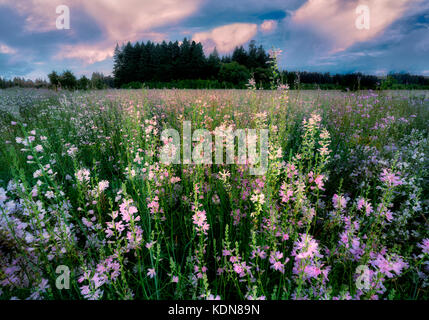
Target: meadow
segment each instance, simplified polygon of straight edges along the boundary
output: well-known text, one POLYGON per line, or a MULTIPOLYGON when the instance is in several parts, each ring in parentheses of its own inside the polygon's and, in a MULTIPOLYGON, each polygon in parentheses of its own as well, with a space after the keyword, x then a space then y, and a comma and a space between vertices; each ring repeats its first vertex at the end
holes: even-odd
POLYGON ((294 91, 281 87, 277 90, 112 90, 77 92, 15 89, 0 90, 0 299, 250 299, 404 299, 427 300, 429 280, 429 143, 429 91, 294 91), (192 121, 192 130, 205 129, 215 134, 217 128, 269 130, 268 167, 263 175, 250 174, 252 163, 216 164, 164 164, 159 157, 160 148, 169 143, 159 136, 164 129, 175 129, 181 133, 184 121, 192 121))

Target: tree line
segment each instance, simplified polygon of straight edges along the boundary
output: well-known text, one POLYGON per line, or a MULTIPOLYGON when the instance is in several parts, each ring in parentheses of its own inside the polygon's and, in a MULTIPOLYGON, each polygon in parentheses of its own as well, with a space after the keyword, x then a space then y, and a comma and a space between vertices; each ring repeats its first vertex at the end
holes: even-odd
POLYGON ((112 88, 114 83, 114 79, 110 76, 104 76, 102 73, 94 72, 89 80, 85 75, 78 79, 76 77, 70 70, 67 70, 60 74, 53 70, 48 76, 51 86, 57 90, 58 88, 70 90, 78 90, 99 89, 103 89, 112 88))
MULTIPOLYGON (((129 42, 121 47, 116 46, 114 54, 114 64, 113 73, 116 87, 125 87, 139 83, 168 83, 186 80, 209 80, 199 82, 208 84, 227 83, 238 87, 244 85, 253 74, 260 80, 265 81, 268 76, 268 63, 270 58, 262 46, 257 47, 255 41, 251 41, 246 51, 243 46, 236 47, 231 56, 219 56, 216 48, 207 57, 204 53, 203 45, 186 39, 182 41, 155 43, 150 41, 132 44, 129 42)), ((191 81, 187 83, 197 83, 191 81)))
MULTIPOLYGON (((230 55, 220 56, 216 48, 206 57, 202 44, 185 38, 182 42, 168 42, 155 43, 150 41, 144 42, 128 43, 121 46, 117 45, 114 51, 114 57, 113 76, 105 76, 101 73, 95 71, 89 80, 85 75, 78 79, 70 70, 65 70, 61 74, 53 71, 48 75, 49 83, 42 79, 33 81, 22 78, 15 78, 11 80, 0 79, 0 88, 19 87, 47 88, 75 90, 80 90, 114 88, 179 88, 208 89, 235 88, 244 89, 252 78, 257 88, 264 89, 272 89, 274 63, 272 55, 266 52, 262 45, 257 46, 255 40, 251 41, 246 49, 242 46, 237 46, 230 55)), ((287 85, 292 89, 338 89, 342 90, 389 89, 429 89, 429 77, 404 73, 391 73, 384 77, 359 73, 337 74, 314 72, 282 70, 274 70, 279 82, 287 85)))
POLYGON ((49 88, 50 84, 45 80, 41 79, 32 80, 18 77, 14 77, 14 78, 10 80, 4 79, 0 77, 0 89, 13 88, 11 87, 32 88, 49 88))
POLYGON ((360 73, 338 74, 331 75, 330 73, 306 72, 298 72, 282 71, 281 74, 282 82, 287 84, 294 89, 334 89, 349 90, 353 91, 358 90, 366 90, 409 89, 429 89, 429 78, 421 75, 414 75, 407 73, 390 73, 386 76, 367 75, 360 73))
MULTIPOLYGON (((247 50, 242 46, 237 46, 231 54, 220 57, 216 48, 207 57, 204 53, 203 44, 190 41, 185 38, 182 42, 171 42, 154 43, 150 41, 133 44, 129 42, 121 47, 117 45, 115 49, 113 74, 115 87, 120 88, 140 88, 144 86, 151 88, 245 88, 250 78, 254 80, 258 88, 269 89, 272 81, 272 59, 262 46, 257 46, 253 39, 249 44, 247 50)), ((288 84, 291 89, 339 89, 343 90, 386 89, 429 89, 429 78, 423 76, 406 73, 391 73, 386 77, 382 77, 360 73, 336 74, 313 72, 306 72, 282 70, 279 74, 281 84, 288 84)))

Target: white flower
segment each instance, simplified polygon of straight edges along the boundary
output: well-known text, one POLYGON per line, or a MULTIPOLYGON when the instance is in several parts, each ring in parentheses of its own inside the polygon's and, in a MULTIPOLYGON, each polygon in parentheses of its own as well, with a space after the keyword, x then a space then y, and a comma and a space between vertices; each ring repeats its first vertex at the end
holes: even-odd
POLYGON ((101 192, 108 188, 109 186, 109 181, 105 180, 101 181, 100 181, 98 185, 98 188, 100 192, 101 192))
POLYGON ((78 150, 78 148, 74 146, 73 146, 67 150, 67 152, 70 157, 74 157, 76 154, 78 150))
POLYGON ((37 170, 33 173, 33 177, 36 178, 41 177, 42 176, 42 172, 39 168, 39 170, 37 170))
POLYGON ((53 191, 47 191, 45 194, 46 198, 50 199, 54 198, 54 194, 53 191))
POLYGON ((90 172, 89 170, 84 168, 85 169, 81 169, 76 173, 76 177, 78 181, 82 183, 87 182, 89 182, 90 178, 90 172))
POLYGON ((254 193, 251 198, 251 200, 253 203, 257 203, 261 204, 261 205, 265 203, 265 195, 261 193, 254 193))

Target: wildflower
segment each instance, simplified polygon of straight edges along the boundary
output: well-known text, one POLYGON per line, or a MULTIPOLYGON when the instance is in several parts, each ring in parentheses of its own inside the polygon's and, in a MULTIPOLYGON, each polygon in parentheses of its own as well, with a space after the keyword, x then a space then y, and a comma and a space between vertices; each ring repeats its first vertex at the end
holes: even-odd
POLYGON ((42 175, 42 171, 39 169, 37 170, 33 173, 33 177, 36 178, 43 176, 42 175))
POLYGON ((263 205, 265 202, 265 195, 262 193, 258 193, 256 192, 252 195, 251 200, 254 203, 260 203, 258 204, 263 205))
POLYGON ((35 148, 36 152, 43 152, 43 147, 41 145, 37 145, 35 148))
POLYGON ((357 208, 358 210, 362 210, 362 208, 365 208, 365 213, 367 216, 373 212, 373 209, 371 203, 362 197, 358 199, 357 204, 357 208))
POLYGON ((147 206, 150 210, 150 213, 153 214, 158 213, 159 211, 160 206, 159 205, 159 199, 156 195, 154 198, 147 206))
POLYGON ((289 201, 293 195, 293 190, 289 188, 288 184, 285 182, 281 185, 281 189, 279 193, 279 194, 282 199, 282 202, 286 203, 289 202, 289 201))
POLYGON ((147 276, 149 276, 151 278, 155 277, 156 275, 155 269, 151 268, 148 268, 147 276))
POLYGON ((225 170, 224 170, 220 172, 219 173, 220 179, 225 182, 230 175, 229 171, 225 170))
POLYGON ((222 253, 224 255, 222 256, 227 256, 231 255, 231 254, 230 250, 228 250, 224 249, 222 253))
POLYGON ((195 214, 193 216, 193 222, 195 225, 196 231, 202 233, 207 234, 207 232, 209 228, 209 224, 207 224, 206 219, 207 219, 205 210, 199 211, 201 210, 197 210, 195 214))
POLYGON ((157 241, 153 241, 151 242, 146 244, 145 247, 150 250, 152 247, 156 242, 157 241))
POLYGON ((214 194, 212 198, 213 205, 214 204, 218 204, 220 203, 220 199, 218 195, 216 194, 214 194))
POLYGON ((82 183, 84 183, 89 182, 90 178, 90 171, 87 169, 80 169, 75 175, 78 181, 82 183))
POLYGON ((326 190, 322 187, 324 186, 324 182, 325 176, 323 175, 318 175, 314 180, 314 181, 317 186, 317 188, 323 191, 326 190))
POLYGON ((316 241, 310 235, 302 234, 301 235, 301 239, 295 243, 295 246, 292 253, 292 256, 296 256, 297 259, 313 258, 315 256, 320 257, 320 255, 318 249, 318 245, 316 241))
POLYGON ((54 194, 53 191, 47 191, 45 194, 46 198, 50 199, 54 198, 54 194))
POLYGON ((399 176, 398 176, 389 169, 384 168, 382 172, 380 178, 380 180, 386 184, 388 186, 393 187, 404 184, 403 183, 399 176))
POLYGON ((426 238, 425 240, 424 238, 421 244, 417 244, 419 245, 417 246, 421 248, 423 253, 425 254, 429 254, 429 238, 426 238))
POLYGON ((74 157, 76 154, 78 150, 78 148, 74 146, 70 147, 67 151, 67 153, 70 157, 74 157))
POLYGON ((334 194, 332 201, 333 203, 334 208, 339 209, 337 210, 342 210, 346 208, 347 203, 350 199, 349 197, 345 197, 340 195, 334 194))
POLYGON ((380 253, 376 255, 376 256, 370 263, 372 265, 377 267, 381 273, 385 274, 388 278, 392 278, 394 276, 391 271, 395 272, 397 275, 401 275, 402 269, 408 268, 408 264, 402 260, 402 258, 397 255, 394 254, 386 257, 380 253))
POLYGON ((255 297, 251 295, 247 295, 247 300, 266 300, 266 297, 265 296, 261 296, 259 297, 255 296, 255 297))

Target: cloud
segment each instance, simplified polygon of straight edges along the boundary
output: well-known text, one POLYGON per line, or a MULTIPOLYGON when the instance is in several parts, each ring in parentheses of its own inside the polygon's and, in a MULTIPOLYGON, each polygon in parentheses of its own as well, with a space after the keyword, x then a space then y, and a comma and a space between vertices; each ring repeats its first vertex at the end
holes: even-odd
MULTIPOLYGON (((165 38, 164 34, 153 32, 153 29, 177 22, 191 15, 198 9, 200 0, 183 0, 179 1, 163 0, 124 0, 120 1, 114 0, 28 0, 24 1, 6 0, 0 0, 0 5, 8 6, 18 12, 25 17, 24 30, 33 33, 41 33, 56 30, 56 20, 59 15, 56 11, 56 7, 63 4, 70 7, 70 16, 71 34, 73 34, 73 14, 77 12, 83 12, 96 22, 100 28, 104 39, 101 43, 91 44, 62 45, 57 57, 82 59, 87 62, 93 62, 110 57, 108 50, 113 51, 114 46, 117 42, 136 41, 143 38, 156 39, 165 38)), ((69 30, 61 30, 62 33, 69 30)))
POLYGON ((294 25, 310 29, 316 33, 325 37, 331 44, 332 48, 332 52, 338 52, 344 50, 357 42, 363 42, 374 38, 378 36, 390 25, 404 14, 408 8, 412 5, 418 4, 422 0, 368 0, 364 1, 356 0, 309 0, 294 13, 291 20, 294 25), (369 30, 364 29, 360 30, 356 27, 355 23, 358 16, 356 9, 360 4, 369 6, 370 14, 370 26, 369 30))
POLYGON ((0 0, 0 5, 9 7, 13 9, 21 15, 25 17, 24 28, 27 32, 37 33, 50 31, 56 29, 56 17, 57 19, 56 8, 57 6, 62 4, 60 0, 28 0, 24 1, 4 0, 0 0))
POLYGON ((3 54, 12 54, 16 53, 16 50, 4 44, 1 44, 0 42, 0 53, 3 54))
POLYGON ((61 49, 55 56, 56 59, 78 59, 82 60, 87 63, 91 64, 97 62, 102 61, 113 56, 114 49, 110 44, 106 44, 102 43, 101 45, 88 45, 84 44, 70 45, 63 45, 61 49))
POLYGON ((212 51, 215 46, 220 53, 227 53, 233 50, 237 46, 241 45, 249 41, 256 35, 258 27, 257 24, 247 23, 235 23, 233 24, 226 25, 212 29, 212 31, 195 33, 192 39, 197 42, 201 42, 207 52, 212 51))
MULTIPOLYGON (((114 53, 115 43, 109 40, 94 44, 71 44, 61 45, 59 52, 55 56, 56 59, 78 59, 82 60, 85 64, 92 64, 98 62, 103 61, 109 58, 112 58, 114 53)), ((153 41, 161 41, 167 37, 167 35, 162 33, 150 32, 145 33, 140 33, 140 36, 153 41)), ((131 38, 129 41, 133 41, 131 38)))
POLYGON ((199 0, 183 0, 179 1, 163 0, 124 0, 120 1, 114 0, 92 0, 90 1, 83 1, 82 3, 87 12, 103 26, 110 38, 115 40, 130 39, 136 40, 140 35, 153 29, 167 24, 176 22, 194 13, 198 8, 199 4, 199 0))
POLYGON ((277 27, 277 21, 273 20, 266 20, 261 24, 260 28, 262 32, 268 33, 274 31, 277 27))

